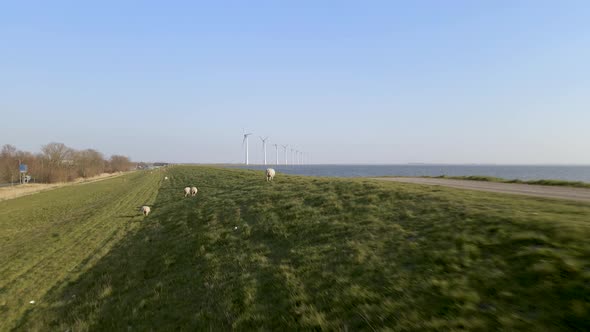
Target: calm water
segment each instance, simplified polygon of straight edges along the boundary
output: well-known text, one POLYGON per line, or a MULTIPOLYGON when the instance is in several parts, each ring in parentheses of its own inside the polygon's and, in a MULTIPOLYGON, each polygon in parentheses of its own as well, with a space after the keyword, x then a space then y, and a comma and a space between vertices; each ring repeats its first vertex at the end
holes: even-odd
MULTIPOLYGON (((316 176, 349 177, 392 176, 438 176, 442 175, 453 176, 483 175, 509 179, 534 180, 541 179, 548 179, 590 182, 590 166, 551 166, 475 165, 329 165, 279 166, 271 165, 276 171, 289 174, 316 176)), ((268 166, 256 165, 249 166, 230 166, 238 168, 263 170, 268 166)))

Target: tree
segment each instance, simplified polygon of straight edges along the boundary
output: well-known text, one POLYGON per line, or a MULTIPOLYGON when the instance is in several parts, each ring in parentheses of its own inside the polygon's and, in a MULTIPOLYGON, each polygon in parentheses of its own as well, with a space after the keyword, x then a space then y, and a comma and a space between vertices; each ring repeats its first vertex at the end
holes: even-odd
POLYGON ((60 181, 64 182, 73 180, 75 177, 75 173, 73 169, 74 162, 73 161, 74 150, 61 143, 57 143, 53 142, 43 146, 41 149, 43 157, 47 164, 47 182, 56 182, 60 181))
POLYGON ((74 164, 77 170, 77 175, 84 178, 93 176, 98 175, 104 172, 105 165, 105 161, 103 155, 99 152, 95 150, 91 149, 85 149, 87 150, 77 151, 74 154, 74 164))
POLYGON ((128 157, 119 155, 112 155, 109 162, 111 172, 118 172, 127 171, 131 169, 132 165, 132 163, 128 157))
POLYGON ((53 142, 41 147, 41 153, 33 154, 29 152, 17 150, 13 145, 4 145, 0 151, 0 183, 4 182, 17 181, 19 178, 19 163, 28 165, 28 174, 32 175, 36 182, 62 182, 71 181, 79 177, 92 177, 107 172, 118 172, 130 170, 134 165, 127 156, 114 155, 107 161, 102 153, 92 149, 77 151, 64 145, 66 144, 53 142))
POLYGON ((72 160, 74 150, 61 143, 49 143, 49 144, 42 146, 41 150, 43 154, 51 164, 58 165, 62 164, 66 161, 72 160))
POLYGON ((7 144, 2 147, 0 154, 0 178, 2 182, 9 182, 16 181, 19 177, 19 162, 17 158, 17 150, 15 146, 7 144))

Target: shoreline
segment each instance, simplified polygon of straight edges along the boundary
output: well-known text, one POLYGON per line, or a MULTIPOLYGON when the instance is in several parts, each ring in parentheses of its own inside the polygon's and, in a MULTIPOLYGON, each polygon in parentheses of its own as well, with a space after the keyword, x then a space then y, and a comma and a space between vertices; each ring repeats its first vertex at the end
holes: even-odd
POLYGON ((522 184, 538 186, 551 186, 558 187, 581 188, 590 188, 590 183, 582 181, 572 181, 553 179, 524 180, 518 179, 510 179, 495 177, 478 175, 456 176, 449 176, 445 175, 437 176, 402 176, 389 175, 385 176, 370 177, 373 178, 414 178, 437 179, 462 180, 469 181, 474 181, 495 183, 516 184, 522 184))
POLYGON ((513 194, 546 198, 559 199, 590 203, 590 188, 585 188, 554 185, 547 185, 520 183, 509 183, 484 181, 461 179, 422 177, 375 177, 369 179, 422 185, 439 186, 449 187, 457 189, 481 191, 508 194, 513 194))
POLYGON ((519 183, 590 188, 590 166, 576 167, 577 166, 552 168, 534 167, 523 168, 515 167, 494 167, 450 166, 392 165, 374 165, 368 166, 348 165, 249 165, 228 165, 219 167, 233 169, 263 170, 268 167, 274 168, 278 172, 286 174, 327 177, 354 178, 393 177, 414 177, 451 178, 477 180, 496 182, 519 183))

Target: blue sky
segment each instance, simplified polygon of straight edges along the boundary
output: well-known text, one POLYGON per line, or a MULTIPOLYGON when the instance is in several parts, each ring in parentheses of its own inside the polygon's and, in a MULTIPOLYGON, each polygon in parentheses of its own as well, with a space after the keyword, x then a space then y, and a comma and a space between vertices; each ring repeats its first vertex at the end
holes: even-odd
MULTIPOLYGON (((309 153, 315 163, 491 163, 526 164, 535 163, 590 164, 590 3, 586 1, 190 1, 94 1, 20 1, 0 5, 0 144, 11 143, 24 150, 38 151, 41 145, 55 140, 76 148, 95 148, 107 154, 125 154, 135 160, 183 162, 242 162, 241 128, 269 138, 271 143, 290 144, 309 153)), ((250 142, 251 162, 261 160, 261 142, 254 136, 250 142)))

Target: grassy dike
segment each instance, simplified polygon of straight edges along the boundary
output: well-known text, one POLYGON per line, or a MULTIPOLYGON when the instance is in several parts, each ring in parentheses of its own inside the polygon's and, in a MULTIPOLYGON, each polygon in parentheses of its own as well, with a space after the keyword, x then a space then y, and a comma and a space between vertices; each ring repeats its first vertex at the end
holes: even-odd
POLYGON ((28 196, 0 202, 0 331, 10 330, 25 313, 42 309, 55 304, 45 294, 54 292, 86 272, 113 248, 116 243, 139 228, 141 218, 137 210, 140 205, 153 203, 161 180, 158 174, 141 173, 138 172, 93 183, 72 185, 28 196), (35 300, 35 304, 28 303, 35 300))
POLYGON ((139 174, 132 180, 145 185, 145 193, 158 190, 151 215, 140 222, 134 209, 142 199, 129 199, 133 195, 111 196, 99 192, 113 190, 109 180, 86 186, 96 192, 72 203, 70 196, 84 196, 71 187, 0 203, 1 314, 10 316, 1 329, 38 330, 206 330, 297 329, 418 331, 427 330, 590 330, 590 204, 359 179, 333 179, 277 175, 274 183, 266 183, 261 171, 176 166, 167 173, 171 180, 162 181, 163 174, 139 174), (24 216, 13 204, 29 204, 34 199, 47 208, 24 216), (28 302, 39 283, 50 289, 33 307, 28 302), (193 184, 199 187, 198 197, 182 198, 182 187, 193 184), (95 204, 97 211, 80 210, 80 204, 95 204), (45 219, 54 220, 55 226, 36 219, 42 211, 45 219), (54 229, 71 227, 74 237, 54 229), (53 247, 70 237, 73 244, 53 247), (118 203, 116 197, 128 199, 129 204, 118 203), (8 233, 21 234, 17 242, 8 233))

